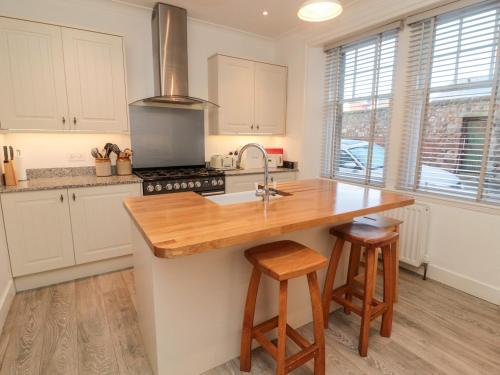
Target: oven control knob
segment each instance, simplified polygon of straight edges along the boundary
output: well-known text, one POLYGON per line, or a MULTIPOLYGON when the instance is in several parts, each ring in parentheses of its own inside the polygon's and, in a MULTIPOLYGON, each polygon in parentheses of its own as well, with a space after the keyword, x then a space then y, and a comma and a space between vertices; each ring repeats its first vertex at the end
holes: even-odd
POLYGON ((182 181, 181 186, 182 189, 186 189, 187 187, 187 185, 184 181, 183 183, 182 181))
POLYGON ((174 183, 173 188, 174 186, 174 190, 179 190, 180 188, 180 187, 179 183, 174 183))
POLYGON ((192 189, 193 187, 194 189, 195 184, 191 181, 188 182, 188 187, 192 189))
POLYGON ((155 190, 159 192, 160 191, 162 190, 162 185, 160 184, 156 184, 155 186, 155 190))
POLYGON ((166 189, 167 190, 172 190, 173 188, 172 184, 169 183, 165 185, 166 189))
POLYGON ((151 184, 149 184, 146 188, 147 191, 149 192, 153 192, 154 190, 154 186, 151 184))
POLYGON ((217 186, 217 180, 213 179, 212 181, 211 179, 211 185, 213 186, 217 186))
POLYGON ((218 180, 218 185, 220 186, 224 185, 224 181, 221 179, 218 180))
POLYGON ((196 181, 195 184, 196 187, 199 188, 200 188, 202 184, 201 183, 200 181, 196 181))

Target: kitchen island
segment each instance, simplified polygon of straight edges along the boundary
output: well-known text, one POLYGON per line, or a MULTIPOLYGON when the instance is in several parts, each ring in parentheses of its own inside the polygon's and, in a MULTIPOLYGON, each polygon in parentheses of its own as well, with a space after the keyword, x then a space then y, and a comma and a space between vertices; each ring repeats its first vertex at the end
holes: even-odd
MULTIPOLYGON (((283 183, 277 186, 283 194, 282 198, 273 199, 265 210, 263 202, 252 202, 224 205, 219 205, 192 192, 126 199, 125 205, 134 222, 134 260, 137 294, 137 307, 140 326, 152 367, 157 374, 199 374, 238 356, 244 304, 251 268, 243 254, 243 250, 263 243, 285 239, 294 240, 312 248, 329 257, 334 240, 327 231, 332 225, 351 220, 355 217, 413 204, 413 197, 327 180, 316 179, 283 183)), ((307 283, 302 280, 293 280, 290 284, 288 308, 288 321, 293 326, 300 326, 311 321, 307 283)), ((275 315, 278 305, 276 284, 264 277, 260 288, 255 317, 256 324, 275 315)), ((325 272, 318 275, 321 283, 325 272)))

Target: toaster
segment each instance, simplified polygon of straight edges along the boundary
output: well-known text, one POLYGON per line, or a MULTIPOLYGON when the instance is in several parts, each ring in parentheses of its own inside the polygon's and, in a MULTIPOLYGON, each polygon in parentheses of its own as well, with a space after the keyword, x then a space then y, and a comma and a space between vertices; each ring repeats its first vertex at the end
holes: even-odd
POLYGON ((210 162, 210 166, 213 168, 219 169, 223 169, 234 168, 235 161, 234 160, 233 156, 216 154, 211 157, 210 162))

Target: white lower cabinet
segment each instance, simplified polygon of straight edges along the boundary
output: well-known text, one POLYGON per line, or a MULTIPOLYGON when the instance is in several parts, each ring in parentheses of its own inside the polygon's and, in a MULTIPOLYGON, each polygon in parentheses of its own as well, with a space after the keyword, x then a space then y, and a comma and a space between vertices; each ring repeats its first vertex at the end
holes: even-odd
POLYGON ((131 232, 131 221, 123 206, 123 199, 128 196, 140 196, 140 184, 126 184, 109 186, 2 194, 1 199, 7 239, 13 275, 15 277, 68 267, 74 265, 126 255, 132 253, 131 232))
MULTIPOLYGON (((250 175, 240 175, 226 176, 226 193, 232 193, 253 190, 255 189, 255 183, 264 184, 264 174, 252 174, 250 175)), ((269 182, 272 186, 273 181, 279 182, 283 182, 296 180, 296 172, 280 172, 276 173, 271 173, 269 176, 269 182)))
POLYGON ((68 189, 73 236, 74 249, 76 262, 78 264, 125 255, 132 253, 131 221, 123 205, 123 199, 129 196, 135 196, 140 195, 138 185, 116 185, 100 187, 68 189))
POLYGON ((75 264, 69 207, 67 203, 68 199, 67 190, 58 190, 2 194, 1 198, 7 239, 13 276, 20 276, 70 266, 75 264))

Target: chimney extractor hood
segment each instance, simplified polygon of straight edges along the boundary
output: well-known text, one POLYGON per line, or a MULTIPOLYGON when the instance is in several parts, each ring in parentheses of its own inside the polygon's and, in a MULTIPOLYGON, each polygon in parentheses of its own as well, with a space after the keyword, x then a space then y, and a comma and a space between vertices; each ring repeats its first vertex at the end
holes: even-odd
POLYGON ((188 81, 187 23, 187 13, 186 9, 158 2, 153 9, 152 20, 152 39, 153 43, 154 83, 155 96, 134 102, 133 105, 146 105, 168 107, 189 107, 195 109, 203 109, 212 106, 218 107, 215 103, 189 96, 188 81))

